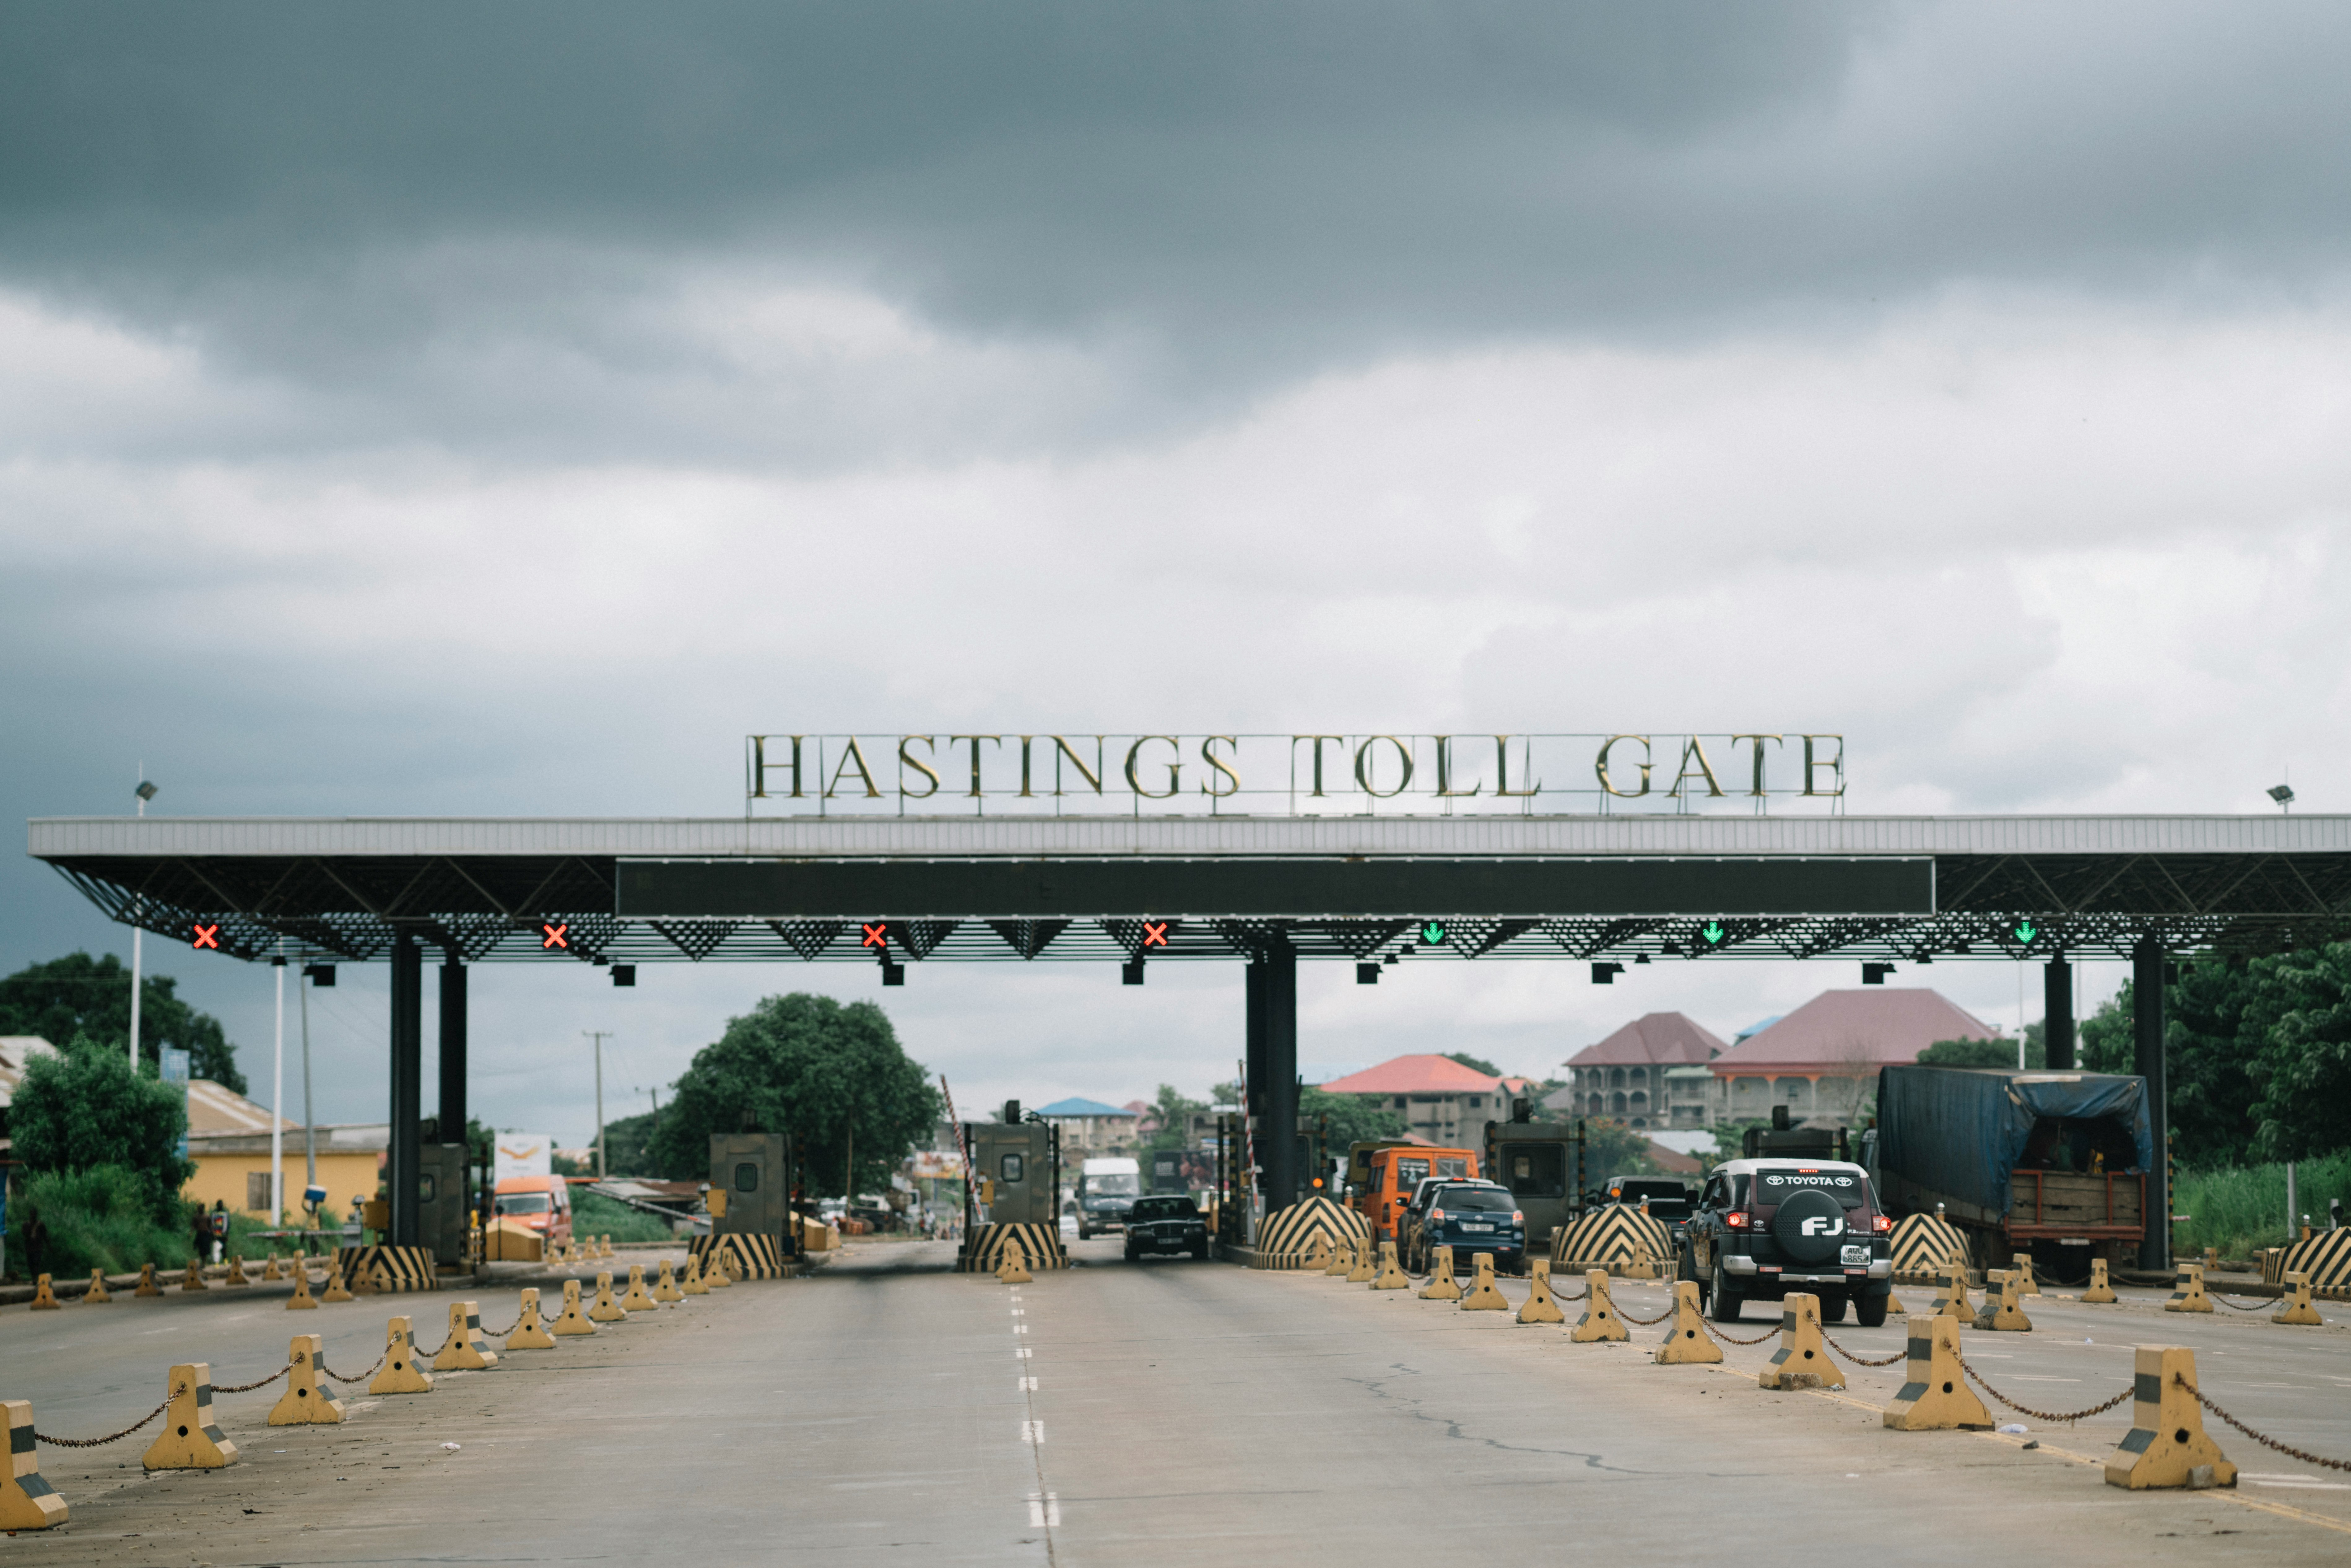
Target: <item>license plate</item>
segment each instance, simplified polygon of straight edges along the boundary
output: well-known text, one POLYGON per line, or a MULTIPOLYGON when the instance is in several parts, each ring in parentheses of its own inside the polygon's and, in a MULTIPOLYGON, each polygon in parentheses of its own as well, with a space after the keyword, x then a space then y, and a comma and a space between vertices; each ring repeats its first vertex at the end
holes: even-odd
POLYGON ((1466 1231, 1491 1232, 1496 1228, 1492 1224, 1466 1223, 1460 1228, 1466 1231))
POLYGON ((1841 1249, 1841 1265, 1845 1266, 1865 1265, 1870 1261, 1869 1248, 1865 1245, 1846 1245, 1841 1249))

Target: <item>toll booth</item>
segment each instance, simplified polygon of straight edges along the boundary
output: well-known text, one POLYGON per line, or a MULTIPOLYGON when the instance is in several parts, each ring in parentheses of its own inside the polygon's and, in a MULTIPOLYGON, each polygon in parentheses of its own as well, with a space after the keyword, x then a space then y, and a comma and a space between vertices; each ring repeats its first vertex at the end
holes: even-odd
POLYGON ((1514 1103, 1512 1121, 1486 1123, 1483 1168, 1488 1177, 1510 1187, 1523 1215, 1528 1256, 1548 1254, 1554 1233, 1578 1215, 1590 1176, 1585 1171, 1584 1124, 1532 1122, 1530 1103, 1522 1099, 1514 1103))
POLYGON ((430 1252, 435 1264, 459 1268, 465 1263, 469 1220, 465 1145, 456 1143, 421 1145, 419 1151, 419 1247, 430 1252))
POLYGON ((974 1200, 986 1210, 986 1224, 1018 1224, 1058 1226, 1057 1204, 1060 1183, 1057 1131, 1046 1124, 1016 1122, 967 1124, 966 1130, 973 1162, 974 1200))
POLYGON ((1187 1157, 1197 1159, 1179 1149, 1151 1151, 1145 1156, 1144 1189, 1151 1195, 1177 1195, 1186 1193, 1191 1189, 1187 1179, 1187 1157))
POLYGON ((713 1239, 733 1236, 771 1238, 782 1258, 798 1256, 798 1238, 791 1216, 791 1151, 789 1134, 769 1133, 711 1134, 709 1140, 709 1179, 713 1239))

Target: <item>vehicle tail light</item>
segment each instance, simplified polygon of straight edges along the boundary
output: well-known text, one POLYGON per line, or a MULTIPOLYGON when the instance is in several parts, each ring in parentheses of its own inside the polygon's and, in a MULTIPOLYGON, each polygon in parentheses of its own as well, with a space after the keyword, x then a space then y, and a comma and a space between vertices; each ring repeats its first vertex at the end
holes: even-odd
POLYGON ((1522 1211, 1513 1209, 1510 1222, 1514 1225, 1523 1225, 1524 1221, 1522 1211))
POLYGON ((1750 1223, 1750 1217, 1746 1212, 1733 1210, 1725 1215, 1725 1224, 1733 1228, 1747 1228, 1750 1223))
POLYGON ((1878 1214, 1873 1218, 1873 1229, 1876 1232, 1882 1234, 1890 1232, 1893 1228, 1893 1222, 1889 1215, 1878 1214))
POLYGON ((1446 1218, 1445 1211, 1440 1208, 1431 1210, 1430 1219, 1434 1222, 1442 1222, 1446 1218))

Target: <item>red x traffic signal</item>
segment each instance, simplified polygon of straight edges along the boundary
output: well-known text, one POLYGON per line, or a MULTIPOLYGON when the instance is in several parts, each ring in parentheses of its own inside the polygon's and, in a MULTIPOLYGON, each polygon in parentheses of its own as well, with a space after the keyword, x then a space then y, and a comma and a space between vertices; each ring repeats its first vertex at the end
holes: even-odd
POLYGON ((886 946, 887 926, 886 923, 861 924, 863 934, 862 947, 886 946))
POLYGON ((568 923, 543 923, 541 927, 543 932, 542 949, 568 949, 568 923))
POLYGON ((205 949, 219 950, 218 936, 221 926, 217 924, 193 923, 192 948, 199 950, 205 949))

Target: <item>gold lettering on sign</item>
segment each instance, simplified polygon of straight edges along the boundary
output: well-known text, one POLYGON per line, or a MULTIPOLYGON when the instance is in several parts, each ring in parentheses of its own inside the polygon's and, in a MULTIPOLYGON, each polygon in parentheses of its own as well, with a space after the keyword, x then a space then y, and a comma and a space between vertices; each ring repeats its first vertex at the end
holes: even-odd
POLYGON ((1440 798, 1464 798, 1478 795, 1481 786, 1474 783, 1468 789, 1457 790, 1450 787, 1451 764, 1449 755, 1449 744, 1453 737, 1441 735, 1433 737, 1436 743, 1437 756, 1437 787, 1435 794, 1440 798))
POLYGON ((1139 797, 1146 799, 1167 799, 1176 795, 1179 786, 1180 760, 1168 762, 1168 786, 1165 791, 1156 793, 1144 789, 1137 776, 1138 755, 1143 746, 1152 741, 1164 741, 1180 753, 1179 744, 1172 736, 1148 736, 1140 737, 1130 747, 1124 763, 1124 776, 1132 790, 1139 797))
POLYGON ((1311 742, 1312 748, 1311 787, 1309 796, 1318 798, 1324 795, 1323 778, 1323 750, 1326 744, 1343 744, 1345 737, 1337 736, 1310 735, 1291 737, 1292 754, 1293 759, 1296 746, 1301 742, 1311 742))
POLYGON ((926 799, 939 791, 941 780, 937 772, 923 759, 911 755, 907 747, 918 741, 928 748, 935 745, 935 737, 927 736, 908 736, 901 737, 898 748, 898 758, 900 766, 899 792, 902 797, 912 799, 926 799), (919 792, 910 791, 906 789, 905 769, 911 766, 927 778, 930 788, 919 792))
POLYGON ((1054 796, 1062 796, 1061 763, 1064 757, 1076 768, 1096 795, 1102 793, 1101 781, 1103 737, 1096 736, 1097 752, 1094 767, 1090 770, 1063 736, 1050 736, 1057 748, 1054 759, 1055 782, 1054 796))
POLYGON ((1217 789, 1214 778, 1204 779, 1200 787, 1203 793, 1220 799, 1239 792, 1240 783, 1237 772, 1212 750, 1214 745, 1220 740, 1238 750, 1238 737, 1227 736, 1210 736, 1203 738, 1201 745, 1202 761, 1231 781, 1231 789, 1217 789))
POLYGON ((1035 736, 1023 735, 1019 737, 1020 747, 1020 787, 1019 794, 1021 798, 1030 798, 1034 795, 1031 787, 1031 747, 1035 736))
POLYGON ((1774 744, 1782 744, 1782 737, 1775 734, 1732 735, 1731 741, 1735 747, 1740 740, 1752 742, 1751 797, 1765 796, 1763 743, 1767 740, 1774 744))
POLYGON ((1687 737, 1677 776, 1673 786, 1667 792, 1669 797, 1680 797, 1684 784, 1693 777, 1689 768, 1693 760, 1698 764, 1698 775, 1703 777, 1709 797, 1721 798, 1724 793, 1718 782, 1698 736, 1687 737))
POLYGON ((1498 769, 1498 783, 1496 792, 1497 798, 1523 798, 1534 796, 1541 791, 1540 781, 1532 777, 1531 739, 1527 742, 1528 788, 1513 791, 1508 785, 1507 742, 1511 737, 1505 735, 1497 735, 1498 769))
POLYGON ((950 745, 967 741, 970 743, 970 788, 968 793, 970 798, 980 798, 983 794, 979 744, 984 741, 993 744, 1000 744, 1001 737, 998 735, 956 735, 950 737, 950 745))
POLYGON ((1601 788, 1610 795, 1624 798, 1636 798, 1647 794, 1651 787, 1651 771, 1653 764, 1650 738, 1646 736, 1619 735, 1609 737, 1601 747, 1595 760, 1595 772, 1601 788), (1644 747, 1644 755, 1640 764, 1640 788, 1636 790, 1618 789, 1612 781, 1609 768, 1613 746, 1625 741, 1636 741, 1644 747))
POLYGON ((789 798, 803 798, 801 772, 801 744, 806 737, 795 736, 781 737, 756 735, 753 738, 754 755, 754 782, 753 798, 768 798, 766 777, 770 766, 766 758, 766 741, 771 738, 789 738, 790 745, 790 760, 789 766, 791 780, 789 798))
POLYGON ((1843 736, 1831 734, 1813 735, 1802 735, 1804 765, 1804 786, 1801 793, 1804 796, 1838 797, 1844 792, 1842 750, 1843 736), (1824 790, 1815 789, 1816 768, 1830 768, 1836 787, 1824 790), (1834 754, 1822 760, 1815 761, 1815 741, 1834 741, 1834 754))
POLYGON ((856 737, 847 737, 847 747, 822 795, 825 800, 833 798, 843 774, 853 762, 868 799, 880 799, 883 795, 875 784, 856 737))
POLYGON ((1364 741, 1356 749, 1353 760, 1353 773, 1359 786, 1364 793, 1377 799, 1386 799, 1401 793, 1410 786, 1414 769, 1412 750, 1394 736, 1374 736, 1364 741), (1381 791, 1374 788, 1371 780, 1375 768, 1371 755, 1373 747, 1384 739, 1394 747, 1401 766, 1401 777, 1394 789, 1381 791))

